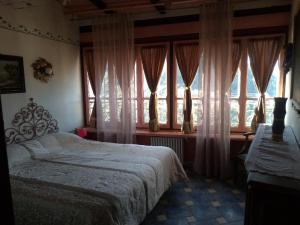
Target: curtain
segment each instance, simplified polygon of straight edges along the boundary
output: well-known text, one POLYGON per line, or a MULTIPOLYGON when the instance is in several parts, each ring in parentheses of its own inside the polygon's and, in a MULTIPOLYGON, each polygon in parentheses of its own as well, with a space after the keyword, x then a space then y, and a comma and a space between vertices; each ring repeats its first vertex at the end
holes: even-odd
POLYGON ((232 45, 232 77, 231 81, 233 81, 235 77, 236 73, 238 69, 241 57, 242 48, 241 45, 241 41, 234 41, 232 45))
MULTIPOLYGON (((93 93, 94 95, 96 94, 95 79, 95 71, 94 58, 93 54, 94 54, 92 49, 86 49, 88 50, 84 50, 83 54, 85 65, 88 75, 93 93)), ((90 127, 96 128, 96 102, 93 106, 92 111, 90 118, 90 127)), ((89 104, 89 103, 90 102, 86 103, 89 104)))
POLYGON ((182 131, 185 133, 189 133, 193 132, 194 128, 193 127, 192 106, 192 102, 191 93, 190 87, 195 77, 198 68, 199 62, 199 49, 197 45, 195 44, 179 44, 175 45, 175 52, 179 68, 180 69, 185 86, 184 99, 183 110, 184 118, 182 127, 182 131))
POLYGON ((225 180, 229 175, 230 169, 230 121, 228 91, 230 86, 232 74, 231 62, 232 60, 232 35, 231 24, 232 16, 229 1, 218 1, 220 2, 204 4, 200 6, 200 19, 199 24, 200 28, 199 39, 199 47, 202 52, 200 62, 199 75, 203 75, 203 85, 202 83, 203 95, 202 120, 197 128, 197 140, 194 164, 194 170, 204 176, 209 177, 218 177, 225 180))
POLYGON ((257 111, 257 123, 265 123, 265 93, 271 76, 280 52, 283 46, 283 41, 282 37, 272 37, 274 38, 255 39, 249 40, 248 45, 248 54, 250 59, 250 63, 254 78, 260 93, 260 97, 258 102, 257 111))
POLYGON ((133 26, 133 22, 130 16, 123 14, 104 15, 95 20, 93 26, 93 42, 94 50, 96 90, 97 127, 98 139, 111 142, 124 143, 134 143, 135 126, 136 120, 135 121, 134 78, 134 49, 133 26))
POLYGON ((158 83, 161 75, 164 63, 166 56, 167 49, 165 45, 160 45, 158 46, 150 46, 142 47, 141 50, 141 55, 142 63, 144 71, 148 86, 151 92, 151 94, 149 104, 149 130, 152 131, 157 131, 159 130, 159 126, 157 108, 157 96, 156 92, 158 83))

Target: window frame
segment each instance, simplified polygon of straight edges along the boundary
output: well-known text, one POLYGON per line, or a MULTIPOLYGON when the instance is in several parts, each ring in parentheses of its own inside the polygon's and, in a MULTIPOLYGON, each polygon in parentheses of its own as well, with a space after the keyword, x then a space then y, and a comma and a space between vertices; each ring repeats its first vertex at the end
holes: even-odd
MULTIPOLYGON (((176 44, 197 44, 197 40, 184 40, 182 41, 175 41, 172 43, 173 55, 173 77, 172 88, 171 92, 173 89, 173 103, 172 107, 173 111, 173 115, 172 119, 173 129, 177 129, 177 130, 181 129, 182 125, 182 123, 180 124, 178 123, 177 118, 177 101, 180 100, 184 101, 184 96, 183 98, 179 97, 177 97, 177 60, 176 56, 175 49, 176 44)), ((203 97, 198 97, 196 98, 192 96, 192 102, 196 99, 203 101, 203 97)), ((196 131, 196 126, 194 126, 194 130, 196 131)), ((197 72, 198 74, 198 69, 197 72)))
POLYGON ((144 94, 144 82, 146 82, 143 70, 142 62, 141 58, 140 51, 142 47, 150 46, 165 45, 167 49, 166 55, 167 71, 167 93, 166 98, 161 98, 157 97, 157 100, 166 100, 167 108, 167 122, 168 123, 164 124, 159 123, 159 127, 163 129, 171 129, 170 114, 170 95, 171 91, 170 82, 170 42, 154 42, 156 43, 136 44, 135 46, 135 50, 136 56, 135 60, 137 73, 136 79, 137 79, 136 85, 137 83, 136 91, 137 97, 136 95, 137 103, 137 119, 136 128, 148 128, 149 124, 144 121, 144 101, 146 100, 150 100, 150 96, 145 97, 144 94))
POLYGON ((85 124, 86 126, 90 126, 90 115, 89 110, 90 98, 95 100, 95 97, 89 97, 88 90, 88 75, 86 63, 84 55, 85 55, 84 52, 86 51, 90 51, 94 48, 90 47, 85 47, 81 49, 82 60, 82 64, 83 80, 82 78, 83 86, 83 94, 84 102, 83 100, 84 108, 84 118, 85 124))
MULTIPOLYGON (((239 119, 239 123, 237 127, 230 127, 230 131, 234 133, 246 132, 251 131, 251 127, 247 127, 246 124, 246 104, 248 100, 253 100, 258 101, 260 97, 247 97, 247 90, 248 68, 248 57, 247 44, 248 40, 244 39, 241 43, 242 50, 240 62, 239 67, 241 73, 240 84, 240 91, 239 96, 238 98, 229 96, 230 105, 231 104, 231 100, 237 100, 239 105, 239 113, 238 117, 239 119)), ((283 71, 282 67, 279 66, 279 74, 278 85, 277 94, 278 96, 282 96, 284 92, 284 83, 285 81, 283 77, 283 71)), ((278 61, 279 65, 281 65, 283 55, 282 53, 283 49, 279 54, 278 61)), ((269 100, 274 98, 275 97, 271 97, 265 96, 265 101, 267 102, 269 100)), ((231 120, 230 123, 231 125, 231 120)))

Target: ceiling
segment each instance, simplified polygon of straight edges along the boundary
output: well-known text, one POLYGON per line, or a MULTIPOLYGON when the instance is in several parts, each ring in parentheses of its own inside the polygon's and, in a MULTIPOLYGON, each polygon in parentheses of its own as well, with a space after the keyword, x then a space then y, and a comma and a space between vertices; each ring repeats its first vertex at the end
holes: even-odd
MULTIPOLYGON (((98 15, 122 12, 132 13, 139 17, 156 17, 173 16, 181 13, 185 14, 189 14, 193 12, 197 12, 199 5, 208 2, 213 2, 217 0, 60 0, 64 7, 65 14, 70 15, 75 18, 84 19, 93 17, 98 15)), ((232 0, 234 7, 239 9, 260 8, 274 6, 291 4, 291 0, 232 0)))

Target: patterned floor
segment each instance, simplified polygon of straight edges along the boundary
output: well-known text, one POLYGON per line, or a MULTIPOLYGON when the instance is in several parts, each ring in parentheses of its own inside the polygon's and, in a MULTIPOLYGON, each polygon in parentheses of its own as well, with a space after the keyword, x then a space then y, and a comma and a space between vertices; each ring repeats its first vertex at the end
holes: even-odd
POLYGON ((189 176, 191 181, 185 182, 179 182, 173 186, 170 190, 166 192, 152 212, 146 218, 142 225, 218 225, 222 224, 231 225, 243 225, 243 221, 245 204, 245 195, 244 191, 237 189, 231 184, 209 179, 205 179, 197 176, 189 176))

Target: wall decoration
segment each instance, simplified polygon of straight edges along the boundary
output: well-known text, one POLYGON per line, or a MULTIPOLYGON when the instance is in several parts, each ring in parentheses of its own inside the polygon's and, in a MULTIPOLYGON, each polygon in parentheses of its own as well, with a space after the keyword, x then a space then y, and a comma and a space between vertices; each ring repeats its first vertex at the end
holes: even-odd
POLYGON ((56 34, 49 32, 39 30, 41 29, 34 28, 30 28, 24 25, 14 25, 0 15, 0 28, 9 30, 35 36, 45 39, 47 39, 55 41, 62 42, 66 44, 76 45, 76 46, 80 44, 79 40, 76 40, 69 38, 62 37, 64 36, 60 34, 56 34))
POLYGON ((39 57, 32 65, 34 72, 34 77, 39 80, 43 82, 47 83, 52 76, 54 75, 53 72, 52 66, 48 61, 43 58, 39 57))
POLYGON ((4 55, 0 55, 0 94, 17 93, 24 93, 25 91, 24 67, 23 66, 23 58, 18 56, 4 55))

